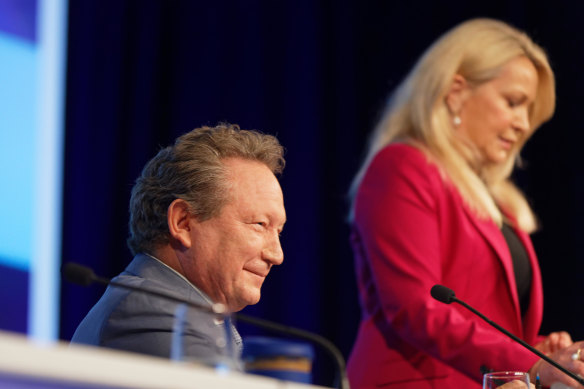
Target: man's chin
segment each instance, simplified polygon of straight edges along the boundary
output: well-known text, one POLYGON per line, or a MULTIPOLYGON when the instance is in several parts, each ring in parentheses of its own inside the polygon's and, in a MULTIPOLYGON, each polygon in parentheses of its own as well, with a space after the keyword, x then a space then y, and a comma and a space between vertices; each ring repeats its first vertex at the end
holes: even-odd
POLYGON ((255 297, 249 298, 246 302, 248 303, 245 305, 253 305, 257 304, 260 300, 260 294, 258 293, 257 297, 255 297))
POLYGON ((230 310, 233 312, 237 312, 241 310, 247 306, 257 304, 260 300, 260 294, 258 290, 258 293, 246 293, 246 295, 239 299, 234 304, 230 304, 230 310))

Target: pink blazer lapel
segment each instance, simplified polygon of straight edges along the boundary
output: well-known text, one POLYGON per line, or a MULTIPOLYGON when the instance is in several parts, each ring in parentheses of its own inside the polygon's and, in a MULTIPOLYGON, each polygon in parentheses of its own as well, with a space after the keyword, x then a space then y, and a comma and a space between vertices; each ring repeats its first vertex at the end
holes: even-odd
MULTIPOLYGON (((480 233, 493 249, 497 258, 501 263, 504 269, 505 275, 509 290, 515 309, 516 319, 517 323, 521 323, 521 315, 518 297, 516 292, 517 288, 510 251, 501 231, 495 223, 489 220, 484 220, 480 219, 470 210, 465 206, 465 212, 480 233)), ((524 327, 518 324, 517 328, 522 328, 524 327)))

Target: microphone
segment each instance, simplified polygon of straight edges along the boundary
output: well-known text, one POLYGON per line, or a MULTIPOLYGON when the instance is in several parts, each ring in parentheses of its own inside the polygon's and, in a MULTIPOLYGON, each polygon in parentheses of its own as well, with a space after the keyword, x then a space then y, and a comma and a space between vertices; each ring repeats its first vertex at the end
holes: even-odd
MULTIPOLYGON (((230 313, 239 321, 248 323, 277 334, 290 336, 309 341, 320 346, 334 361, 337 368, 337 377, 340 389, 349 389, 350 387, 346 371, 346 366, 344 358, 342 354, 332 342, 320 335, 308 331, 239 313, 230 313)), ((222 317, 229 315, 224 305, 216 303, 210 307, 194 303, 178 297, 155 290, 143 287, 138 287, 121 283, 105 278, 97 276, 91 268, 75 263, 70 262, 63 265, 62 270, 63 277, 69 282, 83 286, 88 286, 95 282, 105 285, 109 285, 156 296, 181 304, 185 304, 189 306, 215 314, 222 317)))
POLYGON ((475 314, 492 326, 526 348, 533 353, 575 380, 582 385, 584 385, 584 379, 583 377, 568 370, 541 352, 524 341, 489 319, 481 313, 463 301, 456 298, 453 290, 443 285, 436 284, 431 289, 430 293, 433 298, 443 303, 448 304, 455 302, 461 305, 475 314))
POLYGON ((454 291, 442 285, 437 284, 432 287, 430 292, 432 297, 437 300, 446 304, 450 304, 455 298, 455 294, 454 291))

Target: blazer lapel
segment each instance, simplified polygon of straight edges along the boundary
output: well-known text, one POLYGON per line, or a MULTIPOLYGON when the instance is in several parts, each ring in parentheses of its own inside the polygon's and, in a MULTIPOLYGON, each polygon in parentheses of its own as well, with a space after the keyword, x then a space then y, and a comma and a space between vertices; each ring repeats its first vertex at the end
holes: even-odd
MULTIPOLYGON (((521 315, 518 297, 516 292, 517 288, 511 256, 507 243, 503 236, 501 231, 493 221, 489 220, 480 220, 471 210, 464 206, 465 211, 467 215, 477 229, 493 249, 498 259, 501 263, 503 267, 510 294, 513 300, 516 314, 516 322, 521 324, 521 315)), ((517 328, 523 328, 520 324, 517 328)))

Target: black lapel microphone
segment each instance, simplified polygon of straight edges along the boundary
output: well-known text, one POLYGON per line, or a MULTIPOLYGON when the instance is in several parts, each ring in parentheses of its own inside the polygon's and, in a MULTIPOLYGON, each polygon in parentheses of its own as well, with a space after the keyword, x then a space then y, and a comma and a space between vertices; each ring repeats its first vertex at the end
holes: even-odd
POLYGON ((536 355, 558 369, 578 382, 582 385, 584 385, 584 379, 583 377, 568 370, 547 356, 524 341, 489 319, 481 313, 463 301, 456 298, 453 290, 445 286, 436 284, 432 287, 430 293, 433 298, 448 305, 453 302, 460 304, 481 318, 495 328, 523 346, 536 355))
POLYGON ((215 314, 222 318, 230 315, 236 318, 237 321, 248 323, 277 334, 295 337, 306 340, 318 345, 331 356, 336 364, 338 384, 340 389, 349 389, 350 387, 347 375, 345 361, 342 354, 332 342, 320 335, 304 330, 284 325, 274 322, 238 313, 231 313, 227 312, 223 304, 215 304, 208 306, 197 304, 175 296, 147 288, 124 284, 105 278, 97 276, 91 268, 75 263, 70 262, 63 265, 62 272, 64 279, 72 283, 84 286, 89 286, 95 282, 104 285, 109 285, 156 296, 181 304, 185 304, 194 308, 215 314))

